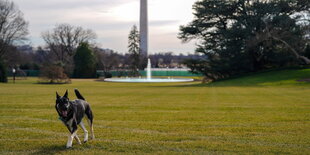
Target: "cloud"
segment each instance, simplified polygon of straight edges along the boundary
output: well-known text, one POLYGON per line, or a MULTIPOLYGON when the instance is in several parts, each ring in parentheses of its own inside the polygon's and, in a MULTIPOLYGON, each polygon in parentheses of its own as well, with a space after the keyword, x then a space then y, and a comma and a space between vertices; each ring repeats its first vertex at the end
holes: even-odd
POLYGON ((149 24, 151 26, 160 26, 169 25, 173 25, 178 23, 181 21, 175 20, 158 20, 154 21, 150 21, 149 24))
POLYGON ((84 8, 86 7, 91 8, 95 7, 108 8, 124 4, 125 3, 136 1, 136 0, 89 0, 44 0, 40 1, 36 0, 15 0, 13 1, 19 5, 23 6, 23 8, 28 9, 38 8, 40 10, 46 10, 44 11, 51 10, 60 10, 69 9, 84 8))
MULTIPOLYGON (((129 31, 134 24, 139 26, 139 0, 40 0, 13 0, 19 7, 22 12, 24 12, 26 20, 29 21, 30 36, 34 45, 42 45, 44 42, 40 40, 42 32, 52 29, 56 24, 65 23, 92 29, 98 34, 98 42, 105 48, 110 48, 120 52, 127 52, 127 39, 129 31)), ((192 4, 197 0, 149 0, 149 9, 150 53, 154 53, 159 51, 174 51, 178 52, 189 51, 194 51, 194 42, 187 45, 181 44, 181 41, 176 37, 179 30, 179 25, 187 24, 192 18, 192 4)))

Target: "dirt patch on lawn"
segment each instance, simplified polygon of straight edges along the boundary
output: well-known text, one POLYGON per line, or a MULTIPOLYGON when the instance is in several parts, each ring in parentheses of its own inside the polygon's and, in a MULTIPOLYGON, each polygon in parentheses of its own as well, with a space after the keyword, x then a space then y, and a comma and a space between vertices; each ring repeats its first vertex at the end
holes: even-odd
POLYGON ((300 82, 310 82, 310 78, 306 78, 308 79, 302 79, 296 81, 300 82))

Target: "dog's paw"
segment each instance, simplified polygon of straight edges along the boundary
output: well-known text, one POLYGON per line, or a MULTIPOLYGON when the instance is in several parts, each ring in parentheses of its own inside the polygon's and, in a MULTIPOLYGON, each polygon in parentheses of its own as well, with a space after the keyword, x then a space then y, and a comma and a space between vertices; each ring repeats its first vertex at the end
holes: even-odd
POLYGON ((89 141, 87 140, 82 141, 85 143, 86 143, 89 141))
POLYGON ((67 144, 66 149, 68 149, 72 148, 72 146, 68 146, 67 144))
POLYGON ((91 137, 91 140, 94 140, 95 138, 95 136, 93 134, 91 137))

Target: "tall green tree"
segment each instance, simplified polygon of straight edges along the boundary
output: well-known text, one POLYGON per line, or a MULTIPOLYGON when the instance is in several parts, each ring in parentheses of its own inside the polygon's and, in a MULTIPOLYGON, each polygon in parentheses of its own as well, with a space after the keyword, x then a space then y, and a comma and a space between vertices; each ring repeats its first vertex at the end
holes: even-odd
POLYGON ((134 25, 131 30, 128 37, 128 51, 130 55, 130 62, 132 71, 135 77, 136 76, 138 75, 138 70, 141 69, 141 57, 139 43, 139 33, 137 29, 136 25, 134 25))
POLYGON ((79 78, 92 78, 96 76, 96 59, 93 52, 89 46, 89 44, 87 43, 81 43, 78 47, 75 55, 74 56, 74 62, 75 66, 74 73, 74 77, 79 78))
POLYGON ((193 72, 202 73, 207 77, 214 80, 229 77, 233 75, 256 71, 272 67, 278 67, 284 64, 299 63, 310 64, 309 58, 303 56, 303 49, 306 45, 303 29, 297 24, 298 20, 297 13, 309 14, 309 3, 304 0, 284 0, 280 1, 274 0, 217 0, 204 0, 196 2, 193 6, 194 11, 194 20, 187 25, 180 27, 179 38, 186 42, 194 39, 198 40, 196 52, 204 54, 206 59, 194 60, 189 60, 185 63, 191 68, 193 72))

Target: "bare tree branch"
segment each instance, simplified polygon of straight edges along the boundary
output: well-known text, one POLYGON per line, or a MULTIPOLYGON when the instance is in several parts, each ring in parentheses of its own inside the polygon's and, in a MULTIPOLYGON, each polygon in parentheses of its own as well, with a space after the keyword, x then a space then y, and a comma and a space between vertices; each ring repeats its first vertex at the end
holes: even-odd
POLYGON ((96 39, 96 35, 93 31, 88 29, 86 30, 81 27, 77 27, 67 24, 60 24, 55 27, 52 31, 47 31, 42 33, 42 37, 46 43, 51 52, 53 52, 56 56, 58 60, 64 63, 66 63, 68 57, 72 57, 74 54, 76 49, 79 45, 80 43, 85 42, 92 42, 96 39))
POLYGON ((286 46, 297 59, 302 60, 305 64, 309 65, 310 63, 310 59, 306 57, 299 54, 299 52, 286 41, 285 40, 280 38, 281 37, 277 37, 275 33, 273 33, 270 31, 268 23, 265 20, 264 22, 266 26, 267 37, 280 42, 286 46))
POLYGON ((28 23, 25 21, 23 17, 23 13, 16 7, 14 3, 7 0, 0 0, 0 59, 6 52, 8 47, 14 43, 19 41, 23 41, 27 39, 25 38, 28 33, 28 23))

